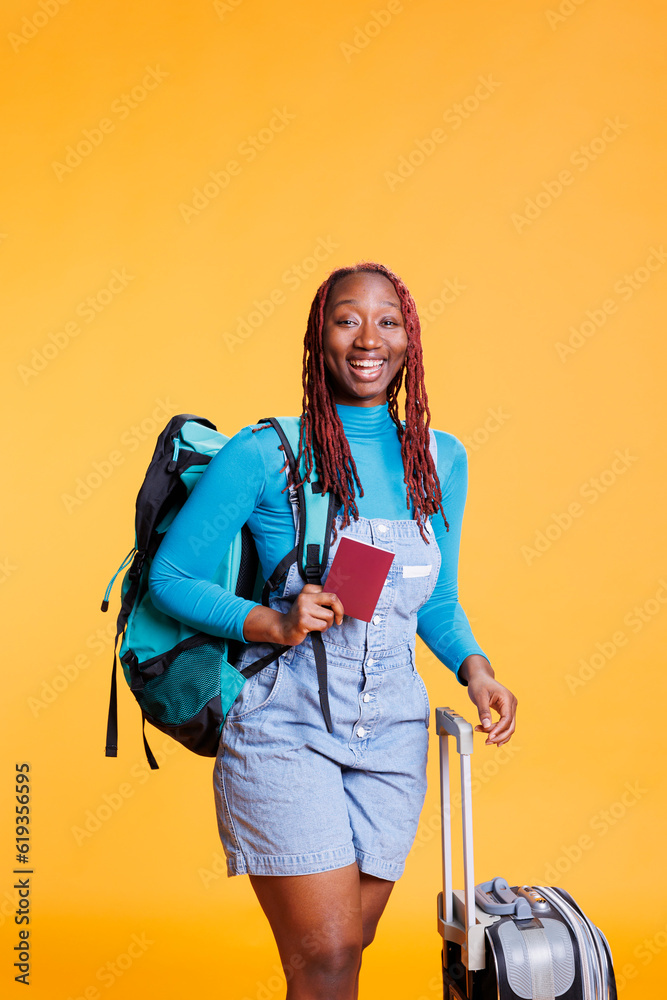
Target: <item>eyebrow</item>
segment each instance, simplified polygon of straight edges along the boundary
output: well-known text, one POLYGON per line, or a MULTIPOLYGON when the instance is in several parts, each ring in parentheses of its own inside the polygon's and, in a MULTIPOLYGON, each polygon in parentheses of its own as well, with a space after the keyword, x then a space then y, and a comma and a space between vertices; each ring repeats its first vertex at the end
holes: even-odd
MULTIPOLYGON (((339 300, 332 304, 334 308, 339 305, 346 304, 358 305, 360 301, 352 299, 346 299, 344 300, 339 300)), ((393 303, 388 301, 384 301, 379 305, 386 306, 400 310, 400 304, 393 303)))

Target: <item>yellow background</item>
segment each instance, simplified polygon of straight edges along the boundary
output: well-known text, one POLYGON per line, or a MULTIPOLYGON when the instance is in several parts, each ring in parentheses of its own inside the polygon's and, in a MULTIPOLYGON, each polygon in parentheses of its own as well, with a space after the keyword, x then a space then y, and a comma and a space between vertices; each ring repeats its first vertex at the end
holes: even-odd
MULTIPOLYGON (((228 434, 266 414, 298 412, 302 339, 311 295, 331 268, 364 258, 380 260, 402 275, 424 315, 424 344, 433 423, 468 442, 470 485, 462 548, 461 595, 478 640, 521 703, 512 755, 475 747, 476 876, 541 883, 552 869, 611 940, 623 1000, 662 996, 667 969, 667 911, 664 905, 664 675, 667 561, 664 549, 665 174, 664 5, 654 0, 411 2, 272 3, 266 0, 149 3, 6 0, 1 17, 5 149, 0 248, 4 273, 4 427, 2 788, 0 975, 11 996, 23 994, 13 979, 13 767, 29 760, 33 787, 32 994, 34 998, 220 996, 234 1000, 268 1000, 282 995, 271 936, 246 879, 223 876, 212 800, 210 763, 153 734, 164 765, 150 776, 143 763, 138 711, 126 687, 121 688, 119 757, 102 756, 117 589, 106 617, 98 611, 105 584, 133 542, 133 504, 157 434, 171 413, 190 411, 209 417, 228 434), (268 312, 247 339, 229 340, 259 304, 268 312), (98 810, 105 819, 88 838, 76 832, 98 810)), ((361 997, 419 1000, 441 997, 434 901, 440 878, 436 753, 431 752, 430 787, 417 842, 362 969, 361 997)), ((472 715, 465 691, 421 648, 421 667, 432 701, 472 715)))

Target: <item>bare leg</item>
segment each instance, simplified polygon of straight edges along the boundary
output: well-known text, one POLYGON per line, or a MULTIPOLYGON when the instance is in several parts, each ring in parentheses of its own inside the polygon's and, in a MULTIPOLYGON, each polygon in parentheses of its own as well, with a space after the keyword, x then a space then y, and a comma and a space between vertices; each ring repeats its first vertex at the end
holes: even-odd
MULTIPOLYGON (((378 922, 384 910, 395 883, 360 872, 360 882, 363 934, 362 945, 364 949, 373 941, 378 922)), ((358 971, 353 998, 357 1000, 359 985, 359 973, 358 971)))
POLYGON ((358 977, 363 947, 372 940, 378 922, 394 883, 361 874, 354 863, 343 868, 312 875, 290 876, 250 876, 251 883, 273 930, 288 984, 286 1000, 356 1000, 358 988, 358 977))

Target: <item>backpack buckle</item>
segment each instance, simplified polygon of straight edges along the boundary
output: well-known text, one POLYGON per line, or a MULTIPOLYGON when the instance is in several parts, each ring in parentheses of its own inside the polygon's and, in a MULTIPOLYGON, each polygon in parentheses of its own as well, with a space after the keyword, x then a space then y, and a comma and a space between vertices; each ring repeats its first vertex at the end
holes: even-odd
POLYGON ((306 548, 306 564, 304 568, 304 575, 307 583, 316 584, 320 584, 321 580, 320 547, 318 544, 308 544, 306 548))

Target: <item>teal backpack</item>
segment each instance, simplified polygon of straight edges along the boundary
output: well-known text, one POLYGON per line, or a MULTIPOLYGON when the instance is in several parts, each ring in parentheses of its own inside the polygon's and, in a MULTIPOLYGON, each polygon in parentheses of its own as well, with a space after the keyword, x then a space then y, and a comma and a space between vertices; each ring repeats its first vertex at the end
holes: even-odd
MULTIPOLYGON (((119 656, 126 680, 142 711, 142 728, 146 721, 201 756, 216 756, 225 716, 247 680, 290 648, 278 646, 240 672, 234 665, 243 644, 200 632, 159 611, 150 600, 148 578, 152 561, 168 528, 212 458, 229 441, 209 420, 183 413, 171 419, 159 437, 136 502, 135 544, 107 586, 101 610, 108 611, 110 593, 116 577, 126 569, 121 588, 121 606, 117 620, 107 729, 106 756, 117 757, 117 721, 116 650, 121 636, 119 656)), ((236 536, 215 572, 214 581, 237 595, 268 604, 268 594, 279 585, 295 561, 305 582, 319 583, 327 562, 332 525, 338 504, 335 494, 321 494, 315 482, 289 489, 295 512, 295 547, 282 558, 267 581, 263 580, 254 542, 246 524, 236 536)), ((300 426, 299 417, 265 418, 258 423, 271 425, 277 432, 291 472, 290 482, 295 482, 300 426)), ((328 731, 332 731, 327 691, 326 658, 321 633, 315 631, 312 636, 320 690, 320 703, 328 731)), ((158 767, 143 732, 144 745, 150 768, 158 767)))

